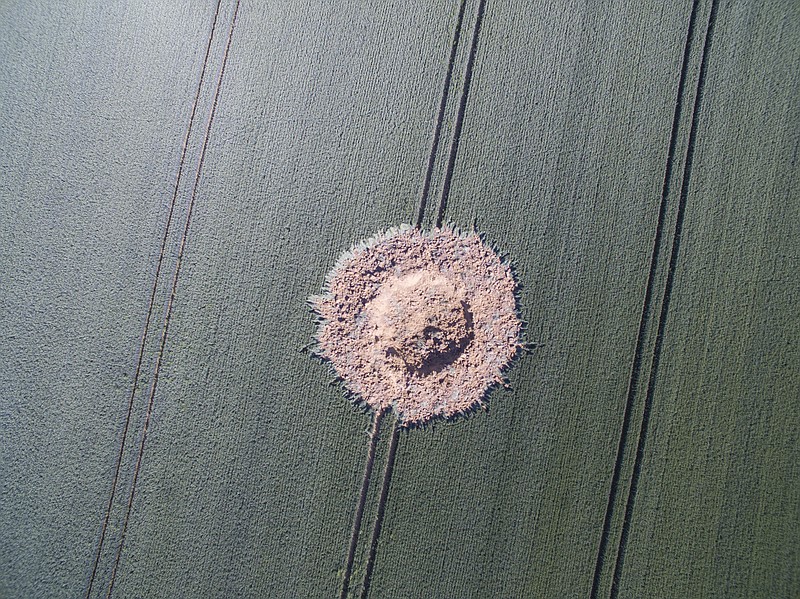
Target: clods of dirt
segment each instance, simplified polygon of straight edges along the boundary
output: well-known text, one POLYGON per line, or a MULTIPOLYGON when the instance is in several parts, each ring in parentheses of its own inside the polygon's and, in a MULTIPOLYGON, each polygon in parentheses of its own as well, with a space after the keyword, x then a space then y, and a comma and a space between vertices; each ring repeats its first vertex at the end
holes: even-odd
POLYGON ((516 311, 516 284, 510 268, 476 233, 462 234, 448 228, 436 229, 427 234, 408 226, 382 234, 344 254, 329 275, 324 295, 310 298, 319 319, 317 354, 330 362, 352 395, 379 413, 392 408, 404 426, 418 425, 438 417, 449 418, 478 408, 490 387, 503 382, 503 373, 520 350, 521 322, 516 311))

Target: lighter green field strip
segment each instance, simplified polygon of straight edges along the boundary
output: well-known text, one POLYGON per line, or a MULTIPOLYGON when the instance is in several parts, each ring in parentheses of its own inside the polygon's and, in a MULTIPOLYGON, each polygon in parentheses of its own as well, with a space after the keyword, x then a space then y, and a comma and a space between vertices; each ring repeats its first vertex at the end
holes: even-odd
POLYGON ((315 327, 306 299, 322 289, 323 279, 340 252, 358 239, 414 217, 451 38, 452 12, 427 6, 416 11, 376 4, 351 3, 346 9, 276 4, 260 6, 242 2, 192 222, 134 508, 114 596, 335 597, 340 587, 368 444, 369 416, 351 407, 338 386, 330 386, 331 372, 299 350, 310 343, 315 327))
POLYGON ((0 465, 3 492, 0 504, 0 597, 79 597, 85 595, 106 511, 138 357, 141 336, 184 137, 214 5, 142 3, 131 6, 112 2, 30 3, 4 3, 0 11, 0 138, 0 198, 0 307, 3 332, 0 349, 0 465))

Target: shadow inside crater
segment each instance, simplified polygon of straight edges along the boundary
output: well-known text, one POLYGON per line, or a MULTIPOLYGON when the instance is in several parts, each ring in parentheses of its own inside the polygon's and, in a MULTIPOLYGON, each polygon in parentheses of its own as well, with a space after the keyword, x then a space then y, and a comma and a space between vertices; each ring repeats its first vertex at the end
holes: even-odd
MULTIPOLYGON (((469 306, 466 301, 460 301, 464 314, 466 334, 461 338, 447 340, 444 348, 433 353, 425 359, 420 366, 407 365, 409 374, 413 376, 424 377, 440 372, 452 364, 459 358, 474 339, 474 318, 469 306)), ((445 332, 436 327, 430 326, 423 329, 423 335, 426 340, 443 336, 445 332)))

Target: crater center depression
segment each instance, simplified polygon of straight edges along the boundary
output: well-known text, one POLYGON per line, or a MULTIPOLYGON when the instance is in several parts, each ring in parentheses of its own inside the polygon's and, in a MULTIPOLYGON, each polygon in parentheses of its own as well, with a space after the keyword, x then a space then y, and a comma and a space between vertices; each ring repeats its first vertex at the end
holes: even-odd
POLYGON ((385 282, 378 296, 365 307, 374 336, 375 344, 388 361, 402 362, 409 374, 423 375, 438 371, 453 363, 463 352, 474 336, 472 317, 464 290, 454 281, 436 271, 424 269, 385 282))

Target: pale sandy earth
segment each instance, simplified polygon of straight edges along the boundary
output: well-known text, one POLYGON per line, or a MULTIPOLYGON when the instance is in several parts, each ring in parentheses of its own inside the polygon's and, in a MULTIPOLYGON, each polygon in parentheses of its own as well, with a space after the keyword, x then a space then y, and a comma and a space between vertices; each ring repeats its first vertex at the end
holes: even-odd
POLYGON ((353 396, 379 413, 392 408, 403 425, 418 425, 437 417, 448 418, 478 408, 490 387, 503 381, 502 373, 519 351, 522 325, 516 310, 516 284, 509 266, 474 233, 461 234, 445 227, 426 234, 407 226, 374 238, 343 255, 329 275, 325 294, 310 299, 320 318, 318 355, 329 360, 353 396))

